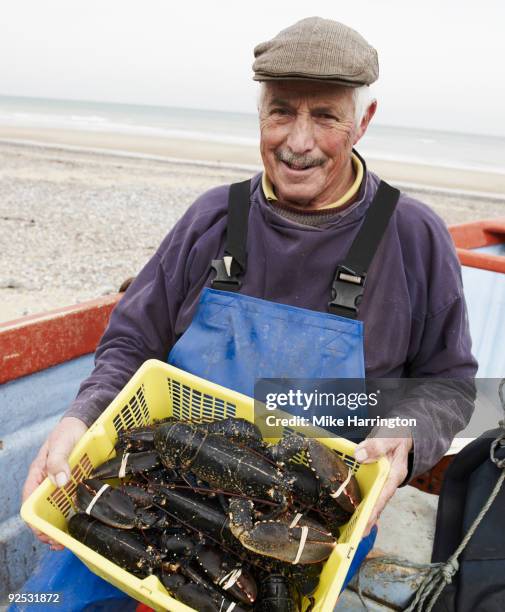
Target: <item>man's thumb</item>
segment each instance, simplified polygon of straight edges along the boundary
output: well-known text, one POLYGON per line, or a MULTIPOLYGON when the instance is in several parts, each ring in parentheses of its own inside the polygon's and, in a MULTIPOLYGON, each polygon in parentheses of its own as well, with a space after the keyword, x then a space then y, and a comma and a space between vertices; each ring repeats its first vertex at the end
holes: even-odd
POLYGON ((358 462, 363 463, 369 463, 377 460, 382 456, 386 455, 390 448, 389 440, 384 438, 369 438, 358 444, 355 450, 355 457, 358 462))
POLYGON ((70 468, 68 464, 68 458, 74 446, 74 441, 68 438, 55 436, 54 440, 50 444, 47 459, 47 470, 48 476, 54 484, 60 487, 64 486, 68 481, 70 477, 70 468))

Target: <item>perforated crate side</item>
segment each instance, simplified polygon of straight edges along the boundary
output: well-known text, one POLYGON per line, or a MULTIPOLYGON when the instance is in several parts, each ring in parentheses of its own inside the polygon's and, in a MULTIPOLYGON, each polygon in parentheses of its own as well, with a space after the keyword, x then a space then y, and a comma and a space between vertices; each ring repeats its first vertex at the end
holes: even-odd
POLYGON ((150 420, 149 410, 145 396, 144 383, 138 389, 134 395, 113 419, 113 425, 118 435, 122 431, 131 429, 135 427, 143 426, 148 424, 150 420))
POLYGON ((71 470, 69 482, 63 487, 57 488, 47 497, 47 501, 55 508, 60 511, 65 518, 69 517, 71 511, 75 509, 73 500, 77 486, 81 481, 89 477, 93 470, 93 466, 87 454, 84 454, 78 463, 71 470))
POLYGON ((236 416, 236 405, 209 394, 205 394, 193 388, 174 379, 167 378, 167 382, 172 402, 172 415, 176 418, 184 421, 203 422, 208 422, 236 416))

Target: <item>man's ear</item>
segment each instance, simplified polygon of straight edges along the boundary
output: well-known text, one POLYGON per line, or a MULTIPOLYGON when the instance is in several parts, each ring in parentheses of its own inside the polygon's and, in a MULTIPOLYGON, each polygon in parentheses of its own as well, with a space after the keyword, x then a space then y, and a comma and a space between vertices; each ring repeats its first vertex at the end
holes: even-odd
POLYGON ((355 138, 353 144, 354 146, 359 141, 366 132, 369 124, 373 117, 376 111, 377 107, 377 100, 373 100, 368 107, 362 119, 359 127, 356 132, 355 138))

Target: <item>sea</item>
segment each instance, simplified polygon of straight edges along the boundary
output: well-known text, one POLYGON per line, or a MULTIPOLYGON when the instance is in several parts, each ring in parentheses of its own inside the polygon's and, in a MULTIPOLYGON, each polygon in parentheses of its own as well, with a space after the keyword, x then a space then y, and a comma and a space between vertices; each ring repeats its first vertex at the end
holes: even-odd
MULTIPOLYGON (((51 128, 104 132, 113 132, 198 141, 203 141, 257 147, 259 140, 258 120, 256 114, 212 110, 112 103, 4 96, 0 96, 0 125, 51 128)), ((505 137, 382 125, 372 122, 366 135, 359 143, 358 151, 369 158, 492 172, 505 174, 505 137)))

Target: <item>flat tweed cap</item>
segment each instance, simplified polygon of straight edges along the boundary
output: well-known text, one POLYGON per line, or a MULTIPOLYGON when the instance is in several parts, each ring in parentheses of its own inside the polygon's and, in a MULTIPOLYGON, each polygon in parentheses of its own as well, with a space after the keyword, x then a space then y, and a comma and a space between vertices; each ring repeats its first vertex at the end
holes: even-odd
POLYGON ((369 85, 377 80, 379 71, 377 52, 358 32, 339 22, 318 17, 311 17, 302 20, 283 30, 269 41, 258 44, 254 50, 255 60, 253 66, 254 75, 253 79, 257 81, 280 80, 313 80, 334 83, 354 87, 369 85))

